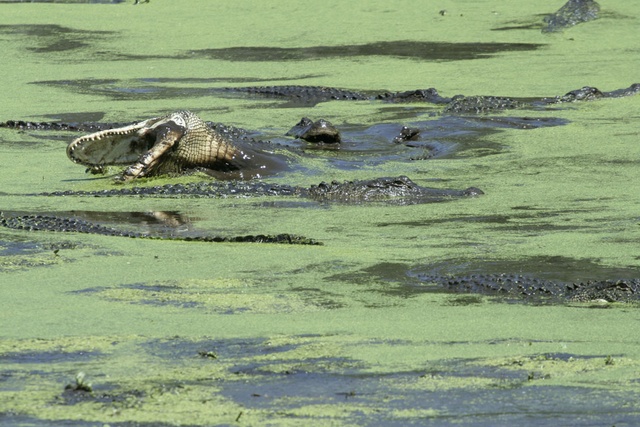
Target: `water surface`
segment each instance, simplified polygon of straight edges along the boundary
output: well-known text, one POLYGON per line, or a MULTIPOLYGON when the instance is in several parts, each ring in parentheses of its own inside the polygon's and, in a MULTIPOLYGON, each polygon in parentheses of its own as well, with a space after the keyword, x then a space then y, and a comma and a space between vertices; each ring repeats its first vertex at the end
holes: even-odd
MULTIPOLYGON (((102 198, 25 196, 45 191, 113 189, 110 178, 88 175, 66 158, 65 148, 73 133, 0 129, 0 211, 71 213, 128 227, 199 230, 215 234, 300 234, 325 242, 319 247, 162 241, 0 229, 0 425, 309 425, 514 425, 636 425, 640 419, 640 353, 637 306, 598 303, 537 305, 501 301, 484 296, 436 293, 422 289, 410 273, 436 269, 459 272, 506 269, 566 280, 636 276, 639 264, 638 142, 639 96, 465 118, 441 116, 441 106, 364 101, 291 105, 281 100, 221 96, 216 88, 253 85, 324 85, 371 92, 436 87, 442 95, 556 96, 589 84, 607 92, 638 82, 637 12, 631 2, 603 1, 601 18, 557 33, 542 34, 543 16, 562 7, 562 2, 547 0, 517 5, 489 0, 468 2, 369 1, 361 5, 335 1, 312 4, 285 1, 258 7, 252 1, 153 1, 143 4, 104 2, 98 4, 0 3, 3 74, 0 119, 127 122, 189 108, 209 120, 247 128, 278 139, 303 116, 329 119, 334 125, 356 132, 346 159, 334 153, 295 157, 301 167, 273 179, 286 184, 312 185, 324 181, 406 175, 422 185, 450 188, 480 187, 485 196, 425 205, 316 205, 301 200, 102 198), (411 161, 410 149, 381 159, 358 146, 359 141, 379 147, 392 126, 423 125, 422 144, 446 148, 437 158, 411 161), (82 370, 93 392, 79 390, 75 375, 82 370), (534 118, 554 124, 524 129, 517 124, 534 118), (158 212, 168 212, 177 222, 157 222, 158 212)), ((201 180, 203 176, 149 180, 148 185, 201 180)))

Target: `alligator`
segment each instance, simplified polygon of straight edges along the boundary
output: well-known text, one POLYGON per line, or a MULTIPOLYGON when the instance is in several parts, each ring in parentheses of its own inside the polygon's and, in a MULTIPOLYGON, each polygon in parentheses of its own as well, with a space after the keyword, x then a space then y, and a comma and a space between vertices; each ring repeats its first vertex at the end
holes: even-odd
POLYGON ((261 181, 209 181, 181 184, 167 184, 160 186, 144 187, 140 186, 117 188, 95 191, 61 191, 38 194, 46 196, 80 196, 103 197, 126 196, 153 197, 205 197, 209 198, 282 196, 304 197, 320 203, 331 202, 341 202, 355 204, 370 202, 382 202, 401 205, 445 201, 457 197, 479 196, 485 193, 473 186, 463 190, 438 189, 420 186, 405 176, 339 182, 334 180, 330 183, 323 182, 306 187, 269 183, 261 181))
POLYGON ((75 139, 67 146, 67 155, 73 162, 87 166, 92 172, 101 172, 105 166, 116 165, 129 165, 117 178, 122 181, 129 181, 135 178, 166 174, 177 174, 196 169, 220 179, 245 179, 260 178, 275 170, 286 169, 286 160, 281 156, 263 151, 248 145, 232 141, 224 135, 209 126, 196 115, 188 111, 178 111, 165 116, 149 119, 122 127, 102 130, 75 139))
MULTIPOLYGON (((166 115, 118 127, 109 127, 75 139, 67 147, 67 155, 73 162, 86 166, 91 173, 103 173, 106 166, 129 166, 115 178, 119 181, 130 181, 137 178, 166 174, 180 174, 194 170, 202 171, 219 179, 227 180, 234 179, 246 180, 263 177, 288 169, 287 156, 259 148, 257 146, 275 148, 275 144, 259 144, 254 140, 248 141, 244 132, 238 129, 207 124, 190 111, 180 111, 166 115)), ((321 119, 315 122, 304 117, 288 134, 312 142, 318 146, 335 146, 341 142, 340 132, 326 120, 321 119)), ((415 137, 420 133, 413 130, 404 130, 393 140, 398 143, 415 137)), ((28 122, 5 122, 6 126, 20 127, 31 126, 28 122)), ((43 128, 43 124, 35 124, 36 128, 43 128)), ((66 124, 55 127, 70 128, 66 124)))
POLYGON ((547 24, 542 30, 543 33, 550 32, 558 32, 583 22, 587 22, 598 18, 600 7, 598 3, 592 0, 568 0, 558 11, 545 17, 543 21, 547 24))
MULTIPOLYGON (((201 170, 220 179, 250 179, 288 168, 283 156, 259 149, 237 137, 241 132, 234 128, 206 123, 189 111, 179 111, 168 115, 125 125, 109 124, 88 124, 70 125, 8 121, 0 125, 5 127, 89 131, 93 133, 75 139, 68 145, 67 154, 72 161, 87 166, 91 172, 102 172, 104 167, 110 165, 129 165, 118 177, 124 181, 166 173, 181 173, 192 169, 201 170)), ((447 200, 453 197, 482 195, 482 190, 472 187, 465 190, 442 190, 420 187, 406 177, 359 181, 323 183, 308 188, 278 185, 259 182, 234 182, 230 183, 208 182, 197 184, 171 184, 161 187, 138 187, 107 190, 100 192, 57 192, 49 195, 81 195, 102 196, 135 195, 214 197, 225 197, 231 195, 290 195, 306 197, 322 202, 331 201, 354 203, 384 200, 399 204, 421 203, 447 200)), ((495 97, 453 97, 445 110, 457 113, 518 108, 524 101, 495 97)), ((589 86, 570 92, 563 96, 527 102, 547 104, 590 100, 609 97, 631 96, 640 92, 640 83, 627 88, 605 93, 589 86)), ((424 97, 433 102, 441 102, 435 90, 404 92, 402 98, 424 97)), ((32 222, 44 220, 23 215, 20 220, 3 220, 1 225, 8 227, 23 224, 35 227, 32 222)), ((404 142, 416 137, 420 130, 404 128, 394 142, 404 142)), ((101 228, 91 228, 91 224, 84 223, 72 229, 83 228, 105 234, 114 233, 101 228)), ((44 228, 57 229, 58 219, 53 215, 44 222, 52 225, 44 228)), ((329 129, 328 125, 319 121, 317 128, 329 129)), ((304 119, 299 125, 308 124, 304 119)), ((329 91, 337 98, 335 91, 329 91)))
POLYGON ((171 235, 161 235, 128 230, 121 230, 80 218, 50 214, 25 214, 5 211, 0 213, 0 226, 16 230, 66 232, 94 234, 108 236, 115 236, 148 239, 208 242, 244 242, 313 245, 322 245, 322 242, 302 236, 290 234, 265 235, 221 236, 214 236, 198 233, 189 236, 171 235))
MULTIPOLYGON (((241 94, 259 94, 265 97, 272 97, 288 99, 302 99, 312 102, 335 100, 383 100, 391 102, 421 102, 444 105, 443 113, 452 114, 476 114, 509 109, 539 107, 557 104, 634 96, 640 93, 640 83, 633 83, 629 87, 610 91, 602 91, 594 87, 588 86, 573 90, 559 96, 536 98, 501 97, 495 96, 472 96, 458 95, 448 98, 441 97, 435 88, 422 89, 400 92, 384 92, 371 95, 347 89, 333 88, 321 86, 259 86, 223 88, 219 90, 241 94), (326 96, 332 92, 333 96, 326 96)), ((27 130, 52 130, 94 132, 128 126, 136 123, 79 123, 35 122, 20 120, 8 120, 0 123, 0 127, 27 130)), ((233 137, 241 136, 247 131, 218 123, 205 122, 215 130, 233 137)), ((288 132, 293 132, 315 122, 304 118, 288 132)))
MULTIPOLYGON (((0 126, 19 129, 95 131, 91 134, 74 139, 67 147, 67 154, 72 161, 87 166, 89 171, 95 173, 104 172, 104 167, 111 165, 129 165, 116 179, 126 181, 163 173, 181 173, 191 169, 202 170, 218 178, 229 179, 233 178, 246 180, 286 168, 284 156, 266 152, 256 147, 255 140, 247 137, 246 131, 236 128, 202 121, 193 112, 179 111, 162 117, 122 125, 102 123, 77 124, 41 123, 18 121, 7 121, 0 126), (204 153, 198 159, 198 145, 205 143, 204 153)), ((255 194, 294 195, 321 201, 332 200, 348 200, 352 202, 391 199, 400 204, 421 203, 454 197, 483 194, 480 190, 472 187, 466 190, 443 190, 420 187, 406 177, 325 183, 308 188, 296 187, 257 182, 244 183, 240 182, 223 183, 217 182, 206 182, 186 185, 172 184, 162 187, 140 187, 106 190, 99 195, 123 195, 128 194, 151 195, 172 195, 218 197, 255 194)), ((294 130, 305 126, 305 131, 296 135, 309 139, 310 132, 322 133, 335 141, 340 139, 340 133, 325 120, 312 121, 304 117, 294 130)), ((409 139, 418 134, 418 130, 403 130, 396 140, 400 143, 400 138, 409 139)), ((81 194, 81 192, 58 192, 59 195, 81 194)))
POLYGON ((288 131, 285 135, 301 139, 311 143, 328 144, 337 144, 341 142, 341 136, 339 130, 328 121, 323 119, 316 120, 315 122, 305 116, 293 127, 288 131))
MULTIPOLYGON (((190 111, 178 111, 167 115, 124 125, 94 124, 78 125, 35 123, 16 121, 0 122, 0 127, 70 130, 92 130, 90 134, 74 139, 67 147, 67 155, 73 162, 86 166, 92 173, 101 173, 107 165, 128 165, 117 179, 121 181, 130 181, 136 178, 167 174, 179 174, 192 170, 202 171, 219 179, 244 179, 260 178, 288 169, 287 157, 262 149, 237 137, 237 129, 206 123, 190 111)), ((544 105, 637 95, 640 91, 640 84, 636 83, 627 88, 606 92, 588 86, 551 98, 533 99, 519 99, 489 96, 457 96, 445 101, 433 90, 401 92, 402 99, 422 97, 432 102, 448 101, 443 112, 452 114, 481 113, 518 108, 528 105, 544 105)), ((309 141, 324 144, 335 144, 341 141, 340 132, 326 120, 313 121, 304 118, 286 134, 309 141)), ((273 87, 260 93, 295 96, 329 95, 335 99, 362 99, 349 90, 344 96, 339 96, 341 89, 319 87, 285 86, 273 87)), ((406 128, 392 142, 403 143, 419 136, 419 130, 406 128)), ((257 88, 243 88, 251 93, 257 88)), ((380 98, 389 98, 384 93, 380 98)))
POLYGON ((399 144, 405 144, 409 141, 416 140, 420 134, 420 130, 417 128, 403 126, 398 135, 393 138, 392 142, 399 144))
POLYGON ((475 274, 464 276, 428 274, 418 274, 414 276, 424 284, 433 284, 448 291, 458 293, 476 293, 498 296, 513 299, 524 299, 536 302, 560 301, 573 302, 590 302, 594 301, 615 302, 640 302, 640 279, 596 280, 577 282, 565 282, 542 279, 526 275, 503 273, 505 274, 475 274))
POLYGON ((564 95, 539 98, 519 98, 488 96, 470 96, 458 95, 449 98, 441 96, 435 88, 421 89, 399 92, 360 92, 355 90, 335 88, 320 86, 299 86, 295 85, 281 86, 260 86, 220 88, 219 90, 229 94, 258 95, 262 97, 292 100, 298 102, 304 101, 305 105, 312 106, 320 102, 336 100, 348 101, 379 100, 395 103, 427 103, 439 105, 444 105, 443 114, 476 114, 520 108, 543 108, 550 105, 570 102, 594 100, 601 98, 615 98, 635 95, 640 93, 640 83, 635 83, 629 87, 607 92, 588 86, 568 92, 564 95))

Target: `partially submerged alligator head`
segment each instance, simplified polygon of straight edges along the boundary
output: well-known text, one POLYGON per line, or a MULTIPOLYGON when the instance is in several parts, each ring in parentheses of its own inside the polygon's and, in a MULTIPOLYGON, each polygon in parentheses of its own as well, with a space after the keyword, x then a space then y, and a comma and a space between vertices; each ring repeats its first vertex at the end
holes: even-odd
POLYGON ((87 166, 93 172, 101 172, 104 166, 119 165, 130 165, 119 175, 121 180, 126 181, 141 177, 172 173, 180 173, 190 169, 199 169, 220 179, 247 179, 261 177, 269 173, 273 166, 278 165, 281 170, 285 164, 284 160, 275 154, 267 153, 245 146, 240 146, 210 127, 191 111, 178 111, 165 116, 150 119, 117 128, 100 131, 74 139, 67 147, 67 155, 74 162, 87 166))
POLYGON ((329 121, 322 119, 317 120, 315 122, 305 116, 292 128, 284 135, 291 136, 304 140, 308 142, 324 144, 336 144, 341 142, 341 136, 337 128, 334 127, 329 121))

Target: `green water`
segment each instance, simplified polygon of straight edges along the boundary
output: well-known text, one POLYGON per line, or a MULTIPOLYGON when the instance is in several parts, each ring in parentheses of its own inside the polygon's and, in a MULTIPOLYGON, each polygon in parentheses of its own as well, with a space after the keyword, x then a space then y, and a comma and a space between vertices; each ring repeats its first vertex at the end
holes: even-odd
MULTIPOLYGON (((478 147, 499 146, 488 156, 469 155, 416 162, 363 163, 353 170, 332 169, 322 158, 301 160, 307 168, 276 178, 288 184, 406 174, 420 184, 450 188, 480 187, 485 196, 442 203, 408 206, 307 206, 248 199, 112 199, 24 196, 44 191, 112 188, 109 178, 93 178, 65 157, 69 133, 0 130, 0 211, 180 212, 198 229, 222 234, 295 233, 325 242, 322 247, 174 242, 0 229, 0 425, 48 425, 69 422, 121 425, 134 422, 176 425, 405 425, 409 424, 528 425, 636 425, 640 417, 640 349, 637 306, 592 304, 542 306, 496 302, 490 298, 425 292, 409 280, 406 272, 445 265, 480 269, 492 263, 573 280, 634 272, 639 267, 638 136, 640 96, 501 115, 563 118, 568 125, 528 130, 510 129, 479 136, 478 147), (81 370, 92 384, 93 395, 64 391, 81 370)), ((560 95, 588 84, 608 91, 638 83, 637 12, 631 2, 602 1, 602 18, 553 35, 540 33, 542 15, 557 10, 563 2, 444 1, 432 6, 418 1, 320 2, 316 4, 153 0, 147 4, 0 4, 1 89, 0 120, 92 120, 129 122, 177 109, 192 109, 206 120, 282 134, 303 116, 328 119, 336 125, 426 121, 438 108, 432 105, 397 105, 374 102, 325 102, 312 107, 286 108, 276 101, 221 97, 207 90, 212 87, 282 84, 324 85, 363 90, 405 90, 435 87, 446 97, 456 94, 537 97, 560 95), (471 48, 457 56, 446 49, 396 57, 391 53, 406 40, 424 48, 432 43, 520 44, 470 59, 471 48), (378 44, 357 55, 313 56, 314 47, 378 44), (289 59, 248 54, 265 50, 229 50, 235 47, 285 48, 289 59)))

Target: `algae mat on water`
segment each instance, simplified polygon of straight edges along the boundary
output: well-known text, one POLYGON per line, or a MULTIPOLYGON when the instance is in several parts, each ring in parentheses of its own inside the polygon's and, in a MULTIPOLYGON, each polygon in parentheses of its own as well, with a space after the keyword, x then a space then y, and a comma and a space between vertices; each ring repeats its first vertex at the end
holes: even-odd
MULTIPOLYGON (((258 7, 253 1, 152 1, 148 3, 90 4, 1 3, 0 46, 3 51, 0 120, 130 122, 186 107, 211 120, 280 136, 303 116, 323 117, 339 127, 422 124, 433 141, 452 147, 451 153, 434 159, 373 161, 370 155, 344 165, 338 153, 298 158, 301 167, 273 179, 287 185, 308 185, 324 181, 406 175, 421 185, 451 188, 479 187, 487 193, 482 197, 411 206, 316 204, 284 199, 197 199, 50 197, 32 195, 61 190, 101 190, 113 188, 110 178, 86 175, 64 155, 71 133, 0 129, 0 211, 81 213, 153 231, 158 225, 148 218, 180 218, 172 231, 194 228, 214 234, 298 234, 321 240, 323 247, 144 240, 102 236, 0 229, 0 425, 492 425, 636 425, 640 420, 640 354, 637 305, 600 302, 532 304, 479 295, 441 293, 415 279, 415 272, 473 273, 506 269, 564 281, 638 277, 639 205, 636 193, 640 97, 601 100, 449 120, 432 104, 392 104, 374 101, 324 102, 308 106, 267 99, 221 97, 214 88, 253 85, 323 85, 367 91, 437 88, 443 95, 556 96, 589 84, 607 92, 637 82, 640 63, 635 42, 640 28, 636 8, 628 1, 603 1, 598 19, 552 34, 542 32, 544 15, 560 9, 562 2, 548 0, 514 5, 495 1, 441 2, 434 6, 417 1, 324 2, 313 4, 284 1, 258 7), (478 133, 476 123, 522 123, 523 118, 557 120, 557 125, 529 129, 499 125, 478 133), (448 129, 465 121, 466 129, 448 129)), ((176 180, 156 179, 143 185, 160 185, 176 180)), ((177 180, 190 183, 203 177, 191 176, 177 180)))

